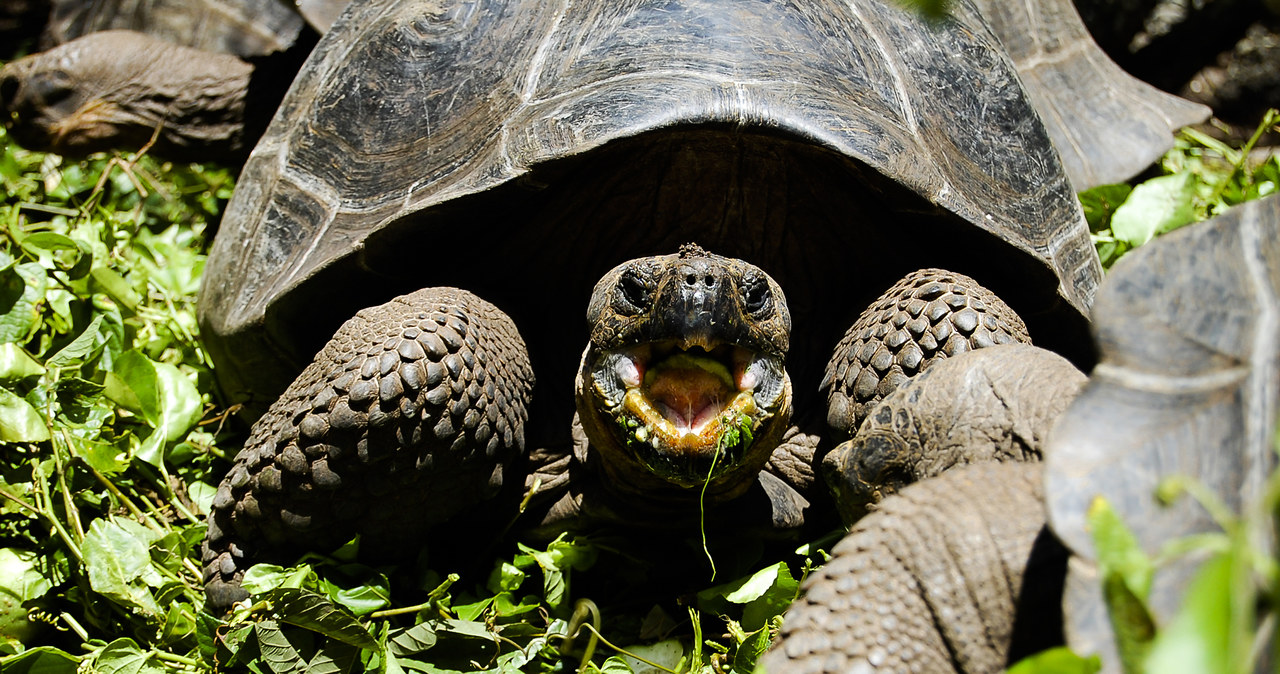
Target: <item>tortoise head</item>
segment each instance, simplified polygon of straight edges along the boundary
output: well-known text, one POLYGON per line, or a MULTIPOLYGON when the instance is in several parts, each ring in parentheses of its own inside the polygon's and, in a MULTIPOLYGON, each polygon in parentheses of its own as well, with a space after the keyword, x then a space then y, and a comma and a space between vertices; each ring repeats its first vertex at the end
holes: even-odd
POLYGON ((579 417, 592 446, 598 450, 606 473, 617 484, 643 489, 646 473, 685 489, 708 483, 710 494, 728 498, 748 488, 789 425, 792 387, 783 365, 790 340, 790 319, 785 298, 777 283, 762 270, 742 261, 709 254, 696 246, 686 244, 678 254, 634 259, 611 270, 595 287, 588 310, 590 340, 580 366, 575 389, 579 417))

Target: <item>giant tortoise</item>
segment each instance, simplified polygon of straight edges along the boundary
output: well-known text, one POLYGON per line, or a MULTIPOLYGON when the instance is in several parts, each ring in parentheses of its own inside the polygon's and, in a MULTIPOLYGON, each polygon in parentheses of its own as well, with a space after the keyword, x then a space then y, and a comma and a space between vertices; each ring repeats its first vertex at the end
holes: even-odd
POLYGON ((346 4, 344 0, 304 0, 295 6, 275 0, 201 0, 197 2, 154 0, 147 2, 60 0, 53 2, 40 42, 44 50, 0 68, 0 111, 12 137, 30 149, 79 156, 112 148, 139 149, 155 136, 153 151, 172 158, 206 161, 242 161, 265 128, 294 75, 316 41, 346 4))
POLYGON ((1100 276, 1100 266, 1063 167, 1006 54, 972 5, 958 1, 945 19, 932 24, 890 2, 574 2, 563 6, 534 1, 455 3, 384 1, 353 4, 317 47, 242 173, 205 269, 199 319, 225 393, 263 414, 214 499, 204 551, 209 605, 222 608, 246 595, 238 584, 249 564, 339 545, 360 532, 363 552, 393 554, 459 518, 508 524, 524 492, 530 500, 513 528, 538 536, 606 528, 695 540, 702 520, 713 551, 750 534, 784 538, 834 516, 815 468, 828 443, 849 438, 857 413, 936 361, 1006 342, 1034 342, 1086 367, 1092 360, 1084 315, 1100 276))

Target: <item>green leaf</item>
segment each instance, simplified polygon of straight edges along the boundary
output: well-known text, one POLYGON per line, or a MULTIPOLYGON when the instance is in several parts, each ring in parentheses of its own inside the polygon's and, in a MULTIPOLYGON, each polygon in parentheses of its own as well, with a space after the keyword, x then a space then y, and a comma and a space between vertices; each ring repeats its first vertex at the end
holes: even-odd
POLYGON ((45 368, 18 345, 13 343, 0 344, 0 381, 10 382, 44 374, 45 368))
POLYGON ((216 495, 216 487, 203 482, 194 481, 187 484, 187 489, 188 495, 196 506, 198 514, 205 515, 211 512, 212 501, 216 495))
POLYGON ((518 567, 506 561, 500 561, 495 567, 491 573, 486 586, 489 591, 494 593, 515 591, 520 587, 526 577, 525 573, 518 567))
POLYGON ((770 628, 766 626, 745 635, 745 638, 741 640, 734 655, 733 664, 733 670, 743 672, 752 672, 759 658, 768 648, 771 642, 770 628))
POLYGON ((1134 246, 1142 245, 1158 234, 1166 232, 1194 221, 1196 217, 1195 202, 1195 186, 1192 175, 1187 172, 1150 179, 1135 187, 1126 201, 1114 213, 1111 220, 1111 230, 1116 237, 1134 246))
POLYGON ((336 602, 349 610, 356 616, 363 616, 386 607, 390 605, 390 593, 386 587, 366 584, 351 588, 343 588, 331 594, 331 598, 336 602))
POLYGON ((600 665, 599 670, 602 674, 634 674, 633 670, 621 656, 611 656, 600 665))
POLYGON ((407 657, 427 650, 436 644, 437 640, 435 628, 431 623, 421 623, 410 628, 392 631, 387 641, 387 650, 399 657, 407 657))
POLYGON ((129 467, 129 459, 126 453, 110 443, 85 439, 74 436, 68 436, 69 444, 72 454, 105 476, 115 476, 129 467))
POLYGON ((28 336, 40 322, 40 304, 44 301, 48 288, 48 280, 47 273, 41 265, 35 262, 8 266, 0 270, 0 343, 10 342, 17 343, 25 342, 28 336))
POLYGON ((127 280, 111 268, 103 266, 93 268, 90 273, 89 289, 93 292, 103 293, 131 312, 135 311, 142 298, 127 280))
POLYGON ((748 576, 703 591, 698 593, 699 604, 708 610, 722 612, 721 602, 726 601, 736 604, 744 604, 742 625, 748 630, 754 631, 762 627, 773 617, 782 613, 794 600, 798 591, 799 583, 792 575, 786 562, 780 562, 748 576))
POLYGON ((132 639, 122 638, 110 643, 98 654, 94 662, 95 669, 102 674, 164 674, 165 670, 163 666, 153 661, 150 653, 142 651, 132 639))
POLYGON ((1095 674, 1101 670, 1101 663, 1097 656, 1081 657, 1066 647, 1057 647, 1025 658, 1007 670, 1007 674, 1095 674))
POLYGON ((1124 203, 1132 191, 1132 187, 1126 184, 1101 185, 1077 194, 1091 231, 1098 232, 1109 228, 1112 217, 1117 208, 1124 203))
POLYGON ((39 565, 40 557, 32 551, 0 547, 0 636, 27 642, 39 631, 40 626, 28 619, 28 611, 22 603, 42 597, 53 587, 53 583, 40 572, 39 565))
POLYGON ((45 646, 28 649, 21 654, 0 658, 0 670, 7 674, 76 674, 80 659, 56 648, 45 646))
POLYGON ((50 439, 50 432, 43 415, 25 400, 4 388, 0 388, 0 442, 40 442, 50 439))
POLYGON ((166 363, 157 363, 134 349, 121 355, 116 361, 107 381, 106 395, 118 404, 139 414, 155 430, 137 451, 137 457, 159 468, 163 463, 163 450, 167 444, 182 439, 199 421, 202 411, 201 396, 190 380, 175 367, 166 363))
POLYGON ((264 598, 272 602, 280 621, 302 627, 354 646, 367 649, 379 649, 378 642, 358 620, 347 611, 324 596, 310 591, 292 588, 279 588, 266 594, 264 598))
POLYGON ((85 329, 73 340, 52 356, 46 360, 45 365, 51 369, 78 365, 90 359, 105 345, 107 338, 100 329, 103 319, 102 315, 96 315, 85 329))
POLYGON ((668 639, 652 644, 638 644, 627 647, 628 654, 621 654, 621 658, 632 673, 637 674, 661 674, 663 670, 652 666, 632 656, 638 656, 669 670, 676 670, 678 665, 684 656, 684 647, 678 639, 668 639))
POLYGON ((1163 628, 1154 641, 1145 662, 1145 672, 1165 674, 1175 674, 1220 671, 1244 671, 1231 668, 1228 663, 1240 663, 1244 654, 1233 652, 1231 631, 1233 626, 1232 613, 1232 555, 1215 555, 1202 565, 1185 593, 1183 605, 1170 623, 1163 628))
POLYGON ((92 589, 121 605, 156 621, 161 617, 162 610, 149 588, 161 586, 162 579, 152 565, 148 547, 158 538, 158 534, 130 520, 120 519, 98 519, 93 521, 84 539, 83 552, 92 589))
POLYGON ((313 571, 309 565, 301 564, 294 567, 286 568, 271 564, 260 563, 254 565, 247 570, 242 580, 241 587, 252 595, 262 594, 278 588, 301 588, 313 571))
MULTIPOLYGON (((87 252, 91 258, 92 253, 69 237, 55 232, 47 231, 33 233, 25 237, 21 243, 21 247, 36 257, 42 257, 41 253, 48 254, 58 269, 65 271, 76 269, 77 265, 81 266, 87 252)), ((73 276, 73 280, 83 276, 83 271, 77 276, 73 276)))
POLYGON ((1087 525, 1095 544, 1101 575, 1105 577, 1109 573, 1119 573, 1132 593, 1141 600, 1145 600, 1148 595, 1154 571, 1153 563, 1140 546, 1135 536, 1103 497, 1096 497, 1087 511, 1087 525))
POLYGON ((313 645, 309 643, 295 644, 295 640, 288 637, 274 621, 263 621, 254 626, 254 635, 258 641, 261 658, 275 674, 288 674, 305 671, 306 660, 300 650, 313 645))

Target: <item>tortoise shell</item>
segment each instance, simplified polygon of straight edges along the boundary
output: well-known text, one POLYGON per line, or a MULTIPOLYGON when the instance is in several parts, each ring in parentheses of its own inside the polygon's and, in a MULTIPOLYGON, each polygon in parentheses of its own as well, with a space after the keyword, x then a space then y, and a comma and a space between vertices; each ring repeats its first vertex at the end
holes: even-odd
MULTIPOLYGON (((203 332, 227 394, 260 409, 279 392, 341 322, 358 309, 423 286, 462 286, 497 304, 520 325, 541 381, 569 385, 586 335, 581 313, 595 280, 623 259, 669 252, 688 241, 760 265, 786 289, 795 325, 791 368, 801 406, 816 393, 824 359, 857 312, 904 272, 942 265, 980 280, 1022 314, 1037 342, 1084 362, 1089 356, 1085 314, 1102 273, 1068 177, 1008 57, 973 4, 955 1, 947 17, 931 23, 887 0, 740 3, 691 0, 660 2, 493 0, 474 3, 376 0, 350 6, 313 52, 243 171, 208 260, 199 310, 203 332)), ((555 422, 566 432, 571 403, 566 395, 535 397, 565 411, 555 422)))

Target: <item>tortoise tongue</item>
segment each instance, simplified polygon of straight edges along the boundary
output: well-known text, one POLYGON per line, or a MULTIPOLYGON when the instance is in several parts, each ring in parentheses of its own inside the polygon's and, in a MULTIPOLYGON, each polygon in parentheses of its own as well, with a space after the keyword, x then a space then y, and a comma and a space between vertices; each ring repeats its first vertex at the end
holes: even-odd
POLYGON ((732 399, 735 393, 719 376, 699 367, 669 367, 661 369, 647 386, 647 395, 664 417, 681 433, 692 432, 697 433, 719 414, 727 402, 732 399))

